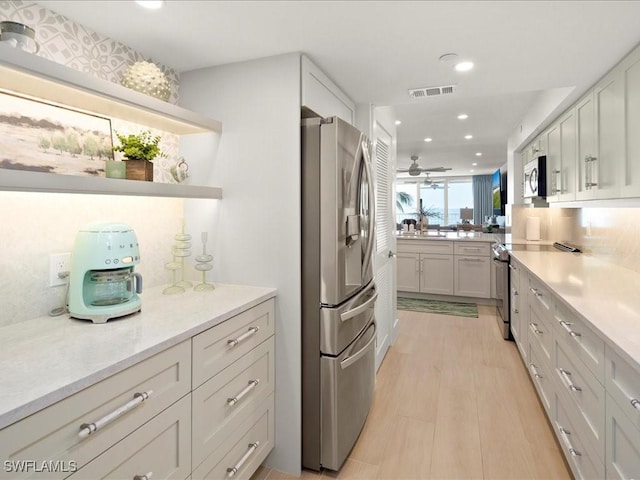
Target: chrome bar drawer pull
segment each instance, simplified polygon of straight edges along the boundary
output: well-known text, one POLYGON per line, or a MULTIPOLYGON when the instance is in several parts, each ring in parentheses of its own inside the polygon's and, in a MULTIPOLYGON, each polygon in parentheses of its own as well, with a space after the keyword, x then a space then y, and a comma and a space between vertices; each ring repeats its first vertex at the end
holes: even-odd
POLYGON ((510 264, 509 263, 509 268, 514 271, 518 270, 516 268, 516 267, 510 264))
POLYGON ((236 396, 228 398, 226 402, 228 406, 233 406, 236 404, 247 394, 259 384, 259 379, 249 381, 247 386, 239 393, 236 396))
POLYGON ((568 437, 571 433, 563 427, 559 427, 559 430, 563 439, 564 443, 567 445, 569 452, 572 456, 581 456, 582 454, 578 451, 573 448, 570 441, 568 437))
POLYGON ((255 326, 253 327, 249 327, 248 331, 245 333, 236 338, 231 339, 227 340, 227 345, 233 347, 237 346, 239 343, 246 339, 255 334, 259 331, 259 327, 255 326))
POLYGON ((581 334, 572 330, 570 327, 572 323, 564 321, 565 320, 559 320, 560 325, 573 337, 577 337, 581 336, 581 334))
POLYGON ((569 389, 576 392, 581 392, 582 388, 577 386, 570 380, 571 372, 567 371, 563 368, 559 368, 558 370, 567 383, 569 389))
POLYGON ((153 474, 152 472, 149 472, 144 475, 135 475, 133 478, 133 480, 150 480, 153 474))
POLYGON ((259 441, 249 444, 248 447, 249 447, 247 451, 235 466, 227 468, 227 477, 230 478, 234 477, 234 476, 248 459, 257 449, 259 445, 259 441))
POLYGON ((542 379, 543 377, 538 373, 537 368, 534 363, 530 363, 530 368, 532 371, 535 378, 542 379))
POLYGON ((530 291, 534 294, 534 296, 538 297, 542 295, 538 290, 532 287, 530 287, 530 291))
POLYGON ((78 435, 82 440, 119 417, 138 406, 148 399, 153 392, 152 389, 148 391, 134 394, 134 398, 125 404, 108 414, 94 422, 90 423, 84 423, 80 425, 80 431, 78 435))
POLYGON ((633 407, 638 410, 640 410, 640 402, 638 399, 634 398, 632 398, 630 402, 633 407))
POLYGON ((530 325, 531 328, 534 333, 539 335, 544 333, 543 332, 537 328, 538 326, 538 324, 531 322, 530 325))

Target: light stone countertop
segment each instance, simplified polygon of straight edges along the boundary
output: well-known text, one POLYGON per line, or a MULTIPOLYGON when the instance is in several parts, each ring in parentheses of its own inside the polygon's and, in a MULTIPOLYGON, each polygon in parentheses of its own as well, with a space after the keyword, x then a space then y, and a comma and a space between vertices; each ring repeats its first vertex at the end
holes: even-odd
POLYGON ((415 232, 417 233, 396 233, 396 240, 409 240, 413 241, 422 240, 463 241, 486 242, 493 243, 498 242, 502 243, 504 238, 504 234, 475 232, 470 231, 468 232, 461 231, 453 232, 439 232, 430 230, 425 233, 415 232))
POLYGON ((142 312, 119 320, 111 320, 104 324, 94 324, 88 321, 71 319, 68 315, 56 317, 42 317, 0 328, 1 347, 0 355, 0 429, 156 354, 275 296, 277 291, 272 288, 217 284, 214 291, 202 292, 188 291, 182 294, 162 295, 163 287, 150 288, 142 293, 142 312))
POLYGON ((640 274, 586 254, 576 254, 557 251, 513 251, 509 254, 547 286, 574 312, 583 318, 624 358, 640 371, 640 274))

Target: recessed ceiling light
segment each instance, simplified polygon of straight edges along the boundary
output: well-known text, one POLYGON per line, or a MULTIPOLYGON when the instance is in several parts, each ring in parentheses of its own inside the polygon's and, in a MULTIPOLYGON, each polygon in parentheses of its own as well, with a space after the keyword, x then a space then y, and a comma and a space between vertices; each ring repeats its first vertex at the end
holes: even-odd
POLYGON ((396 120, 395 123, 395 125, 400 125, 402 122, 400 120, 396 120))
POLYGON ((470 61, 464 61, 457 63, 454 67, 454 69, 458 72, 465 72, 470 70, 474 68, 474 63, 470 61))
POLYGON ((467 140, 469 140, 473 138, 473 136, 471 135, 466 135, 464 138, 467 140))
POLYGON ((136 3, 141 6, 148 9, 159 9, 163 6, 164 2, 164 0, 136 0, 136 3))
POLYGON ((432 140, 432 138, 428 137, 423 140, 426 142, 431 142, 432 140))
POLYGON ((469 171, 472 173, 475 171, 472 169, 469 171))
POLYGON ((478 156, 482 156, 482 153, 480 152, 476 152, 475 155, 478 156))
POLYGON ((472 165, 473 166, 477 166, 478 165, 477 162, 473 162, 472 165))
POLYGON ((461 114, 456 117, 460 120, 464 120, 468 118, 468 115, 466 114, 461 114))

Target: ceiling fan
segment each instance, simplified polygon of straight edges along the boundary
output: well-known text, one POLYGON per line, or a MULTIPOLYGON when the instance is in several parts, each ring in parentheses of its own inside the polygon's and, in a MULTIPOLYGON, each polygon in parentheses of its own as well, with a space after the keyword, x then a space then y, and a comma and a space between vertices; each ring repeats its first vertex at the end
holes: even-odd
POLYGON ((412 163, 408 169, 397 169, 397 173, 406 173, 408 172, 410 176, 417 176, 424 172, 443 172, 453 169, 451 168, 440 167, 428 168, 422 168, 418 165, 417 160, 418 162, 419 157, 415 155, 411 156, 412 163))
POLYGON ((426 172, 426 177, 423 182, 424 185, 429 187, 435 190, 436 189, 444 189, 443 185, 437 181, 432 180, 429 176, 429 172, 426 172))

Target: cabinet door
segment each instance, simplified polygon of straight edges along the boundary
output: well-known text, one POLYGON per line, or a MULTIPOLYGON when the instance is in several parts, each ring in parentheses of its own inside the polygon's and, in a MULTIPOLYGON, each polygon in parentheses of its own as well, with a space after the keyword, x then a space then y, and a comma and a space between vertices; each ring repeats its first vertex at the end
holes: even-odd
POLYGON ((420 292, 427 293, 451 295, 454 293, 453 282, 453 255, 420 254, 420 292))
POLYGON ((420 292, 420 270, 419 254, 413 253, 403 253, 399 252, 396 259, 397 279, 397 290, 405 292, 420 292))
POLYGON ((556 182, 558 201, 570 201, 575 200, 577 177, 576 179, 577 150, 576 146, 577 138, 575 109, 572 109, 560 119, 560 156, 561 162, 556 182))
POLYGON ((302 55, 301 62, 301 94, 302 106, 308 108, 318 115, 323 117, 338 116, 350 124, 354 124, 354 119, 355 105, 336 85, 332 80, 328 77, 314 64, 306 57, 302 55))
POLYGON ((620 170, 621 176, 620 187, 621 185, 621 196, 626 197, 636 197, 640 196, 640 136, 636 133, 640 131, 640 49, 636 49, 621 65, 622 74, 624 75, 625 93, 624 99, 625 103, 626 124, 625 126, 626 154, 624 160, 624 164, 620 170))
POLYGON ((577 104, 576 108, 578 156, 576 168, 576 172, 578 176, 576 196, 578 200, 593 198, 595 193, 592 177, 592 165, 597 153, 596 148, 596 132, 595 109, 592 91, 577 104))
POLYGON ((594 89, 594 97, 597 123, 596 128, 598 154, 596 160, 592 162, 594 178, 596 185, 594 198, 616 198, 619 193, 619 184, 618 171, 624 163, 625 146, 624 77, 618 68, 604 78, 594 89))
POLYGON ((606 478, 623 480, 640 478, 640 426, 627 417, 617 403, 607 393, 606 400, 606 478))
POLYGON ((454 294, 458 296, 464 296, 482 298, 490 298, 490 258, 473 256, 455 256, 454 260, 455 264, 454 275, 454 294))
POLYGON ((512 260, 509 265, 510 291, 510 322, 511 332, 522 357, 527 362, 526 334, 527 330, 523 326, 522 303, 522 299, 526 299, 526 295, 522 295, 520 290, 521 280, 521 266, 512 260))
POLYGON ((545 135, 547 144, 546 162, 547 176, 547 200, 550 202, 559 200, 559 194, 561 190, 560 177, 562 171, 561 152, 561 133, 560 124, 556 122, 550 129, 546 131, 545 135))

